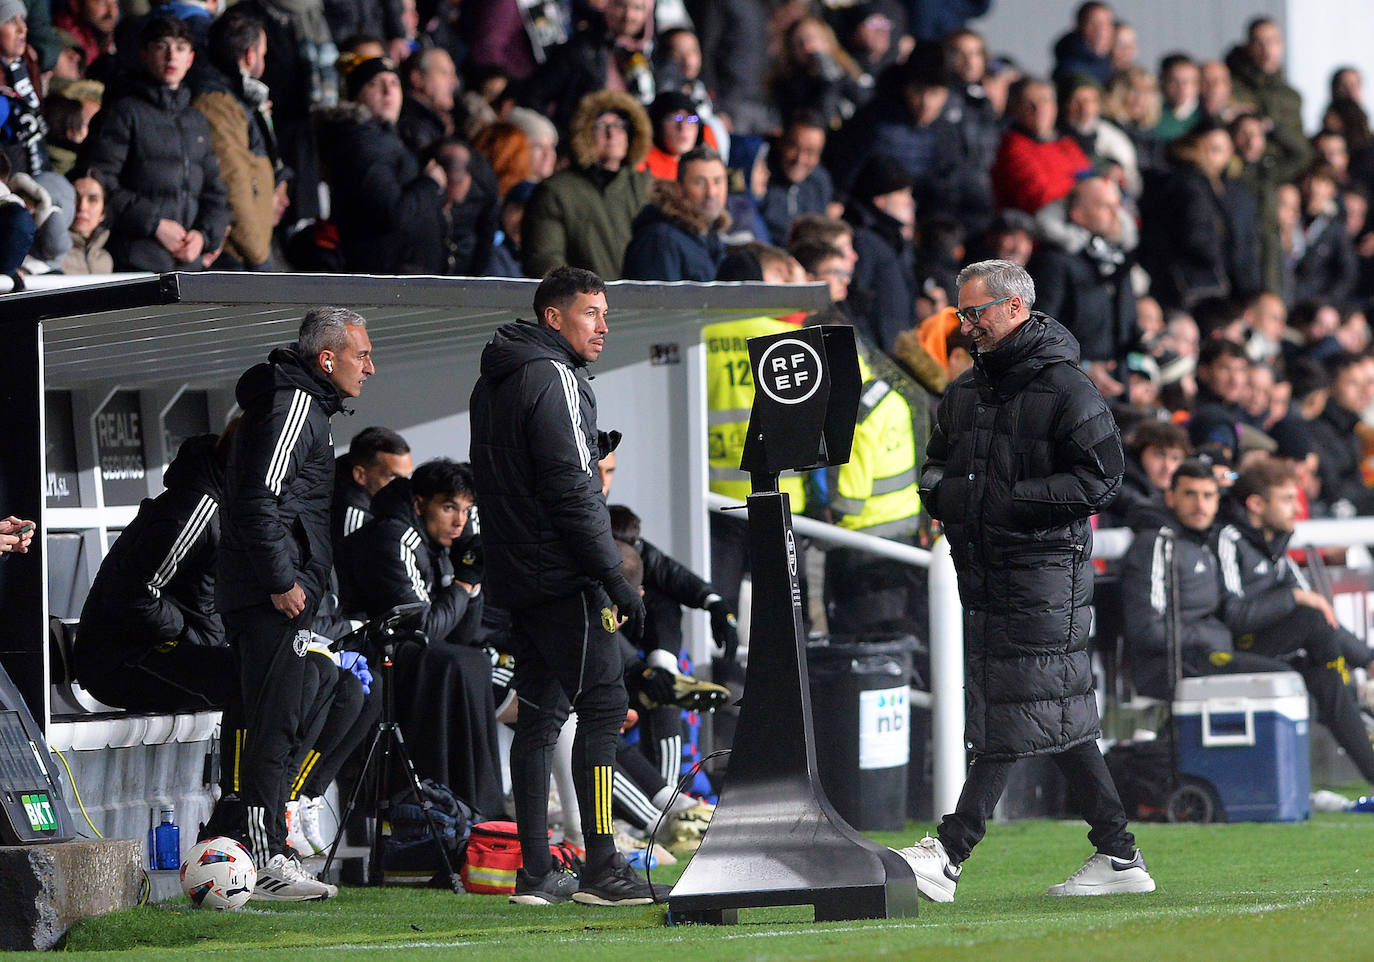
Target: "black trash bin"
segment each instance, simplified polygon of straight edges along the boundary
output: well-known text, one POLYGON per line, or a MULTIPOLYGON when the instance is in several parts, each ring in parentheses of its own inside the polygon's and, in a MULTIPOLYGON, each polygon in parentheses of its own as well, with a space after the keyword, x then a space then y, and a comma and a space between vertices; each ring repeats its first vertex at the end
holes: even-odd
POLYGON ((910 636, 869 640, 869 636, 838 636, 808 643, 807 655, 817 760, 822 784, 833 807, 855 828, 863 831, 904 829, 907 810, 907 768, 909 756, 909 683, 916 640, 910 636))

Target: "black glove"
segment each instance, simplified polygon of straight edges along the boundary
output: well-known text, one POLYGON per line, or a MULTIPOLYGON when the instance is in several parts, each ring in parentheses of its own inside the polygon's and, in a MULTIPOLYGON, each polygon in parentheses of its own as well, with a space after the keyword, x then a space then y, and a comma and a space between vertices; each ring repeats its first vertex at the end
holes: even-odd
POLYGON ((712 636, 717 646, 723 650, 725 660, 733 661, 739 645, 736 614, 730 610, 726 601, 718 597, 706 606, 710 616, 712 636))
POLYGON ((674 704, 676 695, 675 690, 676 676, 671 672, 662 668, 645 668, 642 673, 640 687, 641 693, 660 706, 670 705, 674 704))
POLYGON ((629 639, 638 640, 642 637, 646 616, 645 606, 639 590, 630 585, 624 576, 618 573, 605 583, 606 590, 620 617, 626 619, 620 628, 629 639))

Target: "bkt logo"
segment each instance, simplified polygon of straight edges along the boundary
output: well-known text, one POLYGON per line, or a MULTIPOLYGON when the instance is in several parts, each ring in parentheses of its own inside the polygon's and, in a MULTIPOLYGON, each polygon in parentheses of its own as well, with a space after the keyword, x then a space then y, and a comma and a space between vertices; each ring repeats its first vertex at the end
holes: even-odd
POLYGON ((819 355, 809 344, 799 340, 787 339, 773 343, 761 358, 757 375, 757 381, 767 395, 776 402, 790 405, 802 403, 814 395, 820 384, 822 367, 819 355))

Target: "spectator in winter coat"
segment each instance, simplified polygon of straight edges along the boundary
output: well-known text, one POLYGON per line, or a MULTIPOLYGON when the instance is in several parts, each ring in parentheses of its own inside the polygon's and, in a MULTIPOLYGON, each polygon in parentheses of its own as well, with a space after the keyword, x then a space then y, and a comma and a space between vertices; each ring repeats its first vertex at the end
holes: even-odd
POLYGON ((768 154, 769 184, 759 207, 770 237, 780 242, 786 239, 792 220, 800 214, 825 214, 833 198, 834 188, 829 172, 820 164, 828 132, 818 117, 811 114, 801 114, 791 120, 768 154))
POLYGON ((399 136, 417 157, 421 157, 442 138, 453 135, 455 127, 453 114, 459 86, 459 78, 452 59, 446 51, 438 48, 424 48, 411 55, 401 66, 401 75, 405 80, 405 93, 400 114, 396 124, 399 136))
POLYGON ((84 147, 82 165, 98 169, 116 184, 108 199, 111 221, 111 250, 117 269, 154 271, 201 270, 221 249, 229 222, 226 191, 205 117, 191 106, 192 93, 183 83, 194 59, 190 31, 183 20, 157 17, 146 24, 141 37, 142 74, 133 84, 130 92, 102 110, 84 147))
POLYGON ((1057 105, 1053 87, 1045 81, 1029 79, 1020 82, 1013 90, 1010 112, 1015 121, 1003 136, 991 173, 994 193, 998 208, 1013 207, 1033 214, 1046 204, 1067 195, 1077 178, 1091 169, 1091 163, 1073 138, 1056 133, 1057 105))
POLYGON ((63 273, 68 275, 110 273, 114 269, 112 257, 106 248, 110 233, 107 221, 107 200, 109 184, 97 170, 87 170, 73 180, 73 186, 76 197, 76 208, 71 228, 72 246, 64 257, 62 264, 63 273))
POLYGON ((1341 353, 1332 358, 1325 364, 1331 376, 1330 396, 1320 414, 1308 423, 1313 448, 1319 456, 1320 502, 1333 515, 1339 517, 1374 514, 1374 490, 1363 483, 1360 466, 1364 456, 1362 444, 1355 430, 1362 413, 1374 399, 1374 390, 1365 361, 1360 355, 1341 353))
POLYGON ((530 197, 522 227, 523 265, 526 276, 540 277, 556 266, 567 265, 590 270, 607 280, 619 279, 626 248, 632 236, 634 219, 648 201, 652 176, 638 169, 652 142, 652 130, 644 109, 627 94, 602 90, 583 99, 573 117, 570 138, 573 165, 542 182, 530 197))
POLYGON ((81 47, 88 67, 103 55, 113 50, 115 28, 120 18, 119 0, 76 0, 53 17, 53 26, 74 38, 81 47))
POLYGON ((1353 245, 1345 228, 1344 214, 1338 201, 1338 184, 1336 174, 1330 165, 1319 160, 1304 173, 1300 182, 1302 212, 1296 235, 1302 246, 1293 265, 1293 302, 1298 303, 1309 300, 1324 299, 1341 306, 1349 301, 1358 276, 1358 263, 1353 245))
POLYGON ((1055 63, 1053 78, 1057 81, 1077 74, 1091 77, 1101 86, 1107 85, 1113 71, 1112 55, 1116 31, 1116 21, 1110 5, 1100 2, 1085 2, 1077 9, 1075 30, 1063 35, 1054 46, 1055 63))
POLYGON ((1246 44, 1232 49, 1226 57, 1226 65, 1230 68, 1234 95, 1237 101, 1254 104, 1272 123, 1271 138, 1304 164, 1310 155, 1310 148, 1304 135, 1301 94, 1284 80, 1283 73, 1285 43, 1282 31, 1274 21, 1266 17, 1257 17, 1248 24, 1246 44))
POLYGON ((688 95, 674 91, 659 93, 648 109, 649 118, 653 131, 653 143, 641 167, 658 180, 672 180, 676 178, 679 159, 690 150, 703 142, 704 125, 693 101, 688 95))
POLYGON ((1171 422, 1148 419, 1137 423, 1125 440, 1125 466, 1122 488, 1116 499, 1099 515, 1099 528, 1128 527, 1136 531, 1151 531, 1174 521, 1166 499, 1174 472, 1193 450, 1187 432, 1180 426, 1171 422))
POLYGON ((1119 173, 1117 177, 1121 189, 1132 198, 1139 198, 1142 182, 1135 146, 1128 135, 1113 123, 1101 117, 1102 92, 1095 82, 1082 78, 1071 78, 1059 85, 1060 96, 1058 129, 1074 139, 1099 172, 1114 166, 1119 173))
POLYGON ((859 170, 844 217, 853 229, 853 246, 858 256, 850 288, 850 301, 855 325, 870 341, 891 352, 899 334, 911 327, 914 318, 915 282, 911 242, 914 233, 915 205, 911 189, 912 180, 900 162, 885 156, 874 156, 859 170))
POLYGON ((726 253, 719 232, 729 226, 729 216, 725 211, 727 196, 726 167, 719 155, 710 147, 697 147, 680 158, 677 181, 657 183, 651 196, 651 202, 635 220, 634 233, 625 253, 623 275, 626 279, 711 282, 726 253))

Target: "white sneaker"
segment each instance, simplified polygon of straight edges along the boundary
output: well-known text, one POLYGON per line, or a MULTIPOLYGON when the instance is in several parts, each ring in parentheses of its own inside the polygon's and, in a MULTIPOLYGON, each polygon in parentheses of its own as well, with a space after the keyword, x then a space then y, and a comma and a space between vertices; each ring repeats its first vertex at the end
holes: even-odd
POLYGON ((298 812, 301 833, 311 849, 303 854, 312 855, 324 855, 330 847, 330 841, 325 838, 320 828, 320 813, 324 800, 323 796, 311 798, 303 796, 299 800, 298 812))
POLYGON ((287 830, 287 845, 303 858, 316 854, 302 830, 302 821, 300 815, 300 801, 287 801, 285 819, 287 830))
POLYGON ((1155 891, 1155 884, 1140 853, 1137 849, 1131 859, 1120 859, 1101 853, 1095 853, 1087 859, 1083 865, 1063 883, 1051 886, 1046 893, 1052 896, 1089 896, 1131 893, 1147 893, 1155 891))
POLYGON ((1340 812, 1348 810, 1352 802, 1350 798, 1329 790, 1322 789, 1312 793, 1309 798, 1312 811, 1317 812, 1340 812))
POLYGON ((943 845, 937 838, 926 836, 913 846, 895 850, 913 869, 919 894, 934 902, 949 903, 954 901, 955 889, 961 873, 961 867, 953 865, 943 845))
POLYGON ((282 853, 272 857, 263 868, 259 869, 256 882, 251 898, 255 900, 276 901, 314 901, 323 900, 337 895, 337 887, 317 880, 302 868, 297 860, 282 853))

